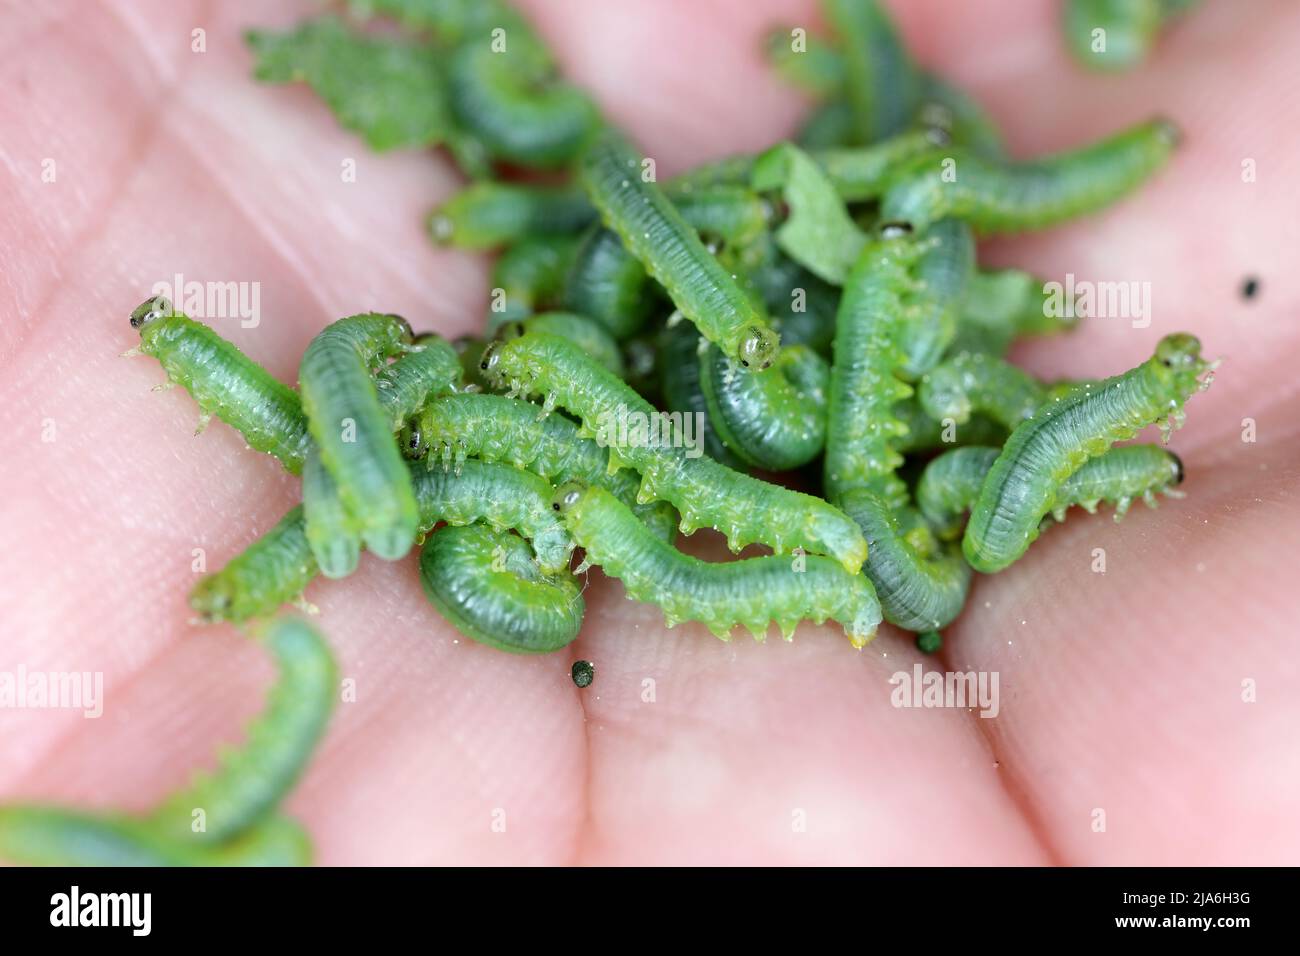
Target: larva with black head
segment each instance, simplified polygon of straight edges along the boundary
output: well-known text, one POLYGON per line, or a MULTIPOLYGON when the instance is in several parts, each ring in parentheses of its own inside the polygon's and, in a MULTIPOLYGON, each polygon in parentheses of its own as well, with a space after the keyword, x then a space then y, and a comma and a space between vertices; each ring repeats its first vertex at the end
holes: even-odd
POLYGON ((607 226, 617 232, 630 252, 645 266, 647 272, 665 289, 679 311, 727 354, 747 368, 759 370, 772 363, 780 340, 731 275, 717 261, 663 191, 643 177, 639 157, 615 131, 605 131, 590 145, 581 162, 582 181, 607 226))
POLYGON ((579 426, 560 416, 538 417, 535 404, 491 394, 457 394, 434 399, 418 416, 408 437, 413 440, 407 451, 409 458, 423 459, 427 466, 460 472, 468 458, 502 462, 529 471, 554 484, 575 480, 602 486, 631 507, 655 534, 671 542, 677 534, 677 514, 666 501, 637 503, 639 480, 630 470, 609 470, 609 451, 590 439, 579 436, 579 426))
MULTIPOLYGON (((1140 444, 1114 448, 1086 462, 1062 483, 1049 508, 1054 520, 1063 522, 1068 508, 1079 505, 1091 514, 1103 502, 1116 504, 1115 520, 1120 520, 1132 502, 1139 499, 1154 508, 1157 492, 1172 497, 1182 497, 1176 487, 1184 478, 1183 464, 1176 455, 1156 445, 1140 444)), ((1001 450, 994 447, 969 446, 948 451, 928 463, 917 486, 916 494, 918 506, 938 535, 944 538, 960 537, 965 513, 974 503, 985 479, 1001 450)))
POLYGON ((577 313, 556 311, 537 314, 498 328, 497 338, 516 337, 524 332, 535 331, 557 335, 571 341, 604 367, 620 378, 626 378, 622 352, 617 342, 602 324, 577 313))
POLYGON ((749 465, 772 471, 786 471, 808 464, 824 449, 830 366, 809 347, 786 345, 778 355, 772 369, 761 375, 749 374, 740 369, 711 344, 698 355, 699 377, 711 424, 725 445, 749 465))
POLYGON ((963 551, 975 570, 990 574, 1005 568, 1019 558, 1037 536, 1041 519, 1050 511, 1062 483, 1088 460, 1105 452, 1114 443, 1134 437, 1142 428, 1160 421, 1166 438, 1184 419, 1183 406, 1193 393, 1208 387, 1216 364, 1202 360, 1199 340, 1181 332, 1162 338, 1152 358, 1126 373, 1075 390, 1067 399, 1047 403, 1014 431, 988 473, 972 511, 963 540, 963 551))
POLYGON ((0 858, 27 865, 86 866, 155 866, 308 865, 311 861, 311 842, 300 826, 275 812, 300 775, 323 735, 332 708, 337 684, 337 669, 327 645, 311 627, 294 617, 275 621, 259 635, 274 657, 280 671, 262 713, 250 724, 243 746, 225 752, 215 773, 199 775, 193 784, 145 815, 99 814, 33 805, 0 805, 0 858), (194 810, 203 809, 205 828, 194 830, 194 810))
POLYGON ((418 510, 407 469, 393 434, 392 419, 385 413, 369 368, 411 347, 412 334, 408 323, 399 316, 368 313, 341 319, 322 330, 309 344, 300 363, 299 378, 301 399, 310 432, 326 469, 338 487, 338 493, 368 549, 384 560, 397 560, 409 550, 418 528, 418 510))
POLYGON ((942 218, 954 217, 967 221, 980 233, 1003 233, 1040 229, 1098 210, 1125 196, 1165 165, 1179 141, 1179 131, 1169 120, 1157 119, 1130 128, 1089 146, 1028 162, 1001 162, 956 149, 947 157, 922 156, 899 168, 883 199, 880 213, 884 220, 905 221, 922 230, 942 218))
POLYGON ((797 622, 807 619, 820 623, 830 618, 841 623, 854 646, 863 647, 874 635, 880 620, 880 607, 870 582, 863 575, 847 572, 837 561, 811 554, 795 560, 777 555, 720 563, 706 562, 684 554, 650 533, 627 507, 599 487, 570 483, 557 490, 554 503, 575 541, 585 549, 586 562, 621 580, 630 598, 658 604, 669 627, 686 620, 700 620, 716 635, 725 639, 738 623, 761 639, 774 619, 786 639, 792 638, 797 622))
POLYGON ((420 557, 420 576, 428 600, 461 633, 478 642, 506 652, 532 654, 553 652, 571 643, 577 636, 586 609, 576 577, 566 569, 547 575, 537 567, 526 544, 516 536, 475 524, 445 527, 433 533, 424 544, 420 557))
POLYGON ((763 543, 781 554, 802 546, 808 552, 833 556, 854 573, 865 558, 865 544, 856 525, 828 502, 737 473, 686 447, 682 436, 673 429, 658 429, 657 436, 649 432, 651 422, 662 422, 658 412, 625 384, 590 360, 566 340, 538 332, 511 341, 495 343, 482 360, 483 373, 499 387, 509 387, 514 394, 544 394, 543 415, 559 406, 581 419, 583 435, 605 435, 613 467, 629 465, 641 473, 640 500, 667 499, 682 513, 681 529, 688 534, 705 525, 724 533, 733 551, 751 543, 763 543), (620 421, 644 425, 644 436, 628 430, 627 442, 617 433, 620 421))
POLYGON ((276 379, 212 329, 173 310, 166 298, 156 297, 145 301, 130 314, 130 325, 140 333, 140 345, 125 354, 148 354, 159 361, 171 382, 181 385, 191 394, 205 417, 214 415, 240 432, 251 449, 275 455, 290 473, 299 473, 310 442, 307 423, 296 391, 276 379))

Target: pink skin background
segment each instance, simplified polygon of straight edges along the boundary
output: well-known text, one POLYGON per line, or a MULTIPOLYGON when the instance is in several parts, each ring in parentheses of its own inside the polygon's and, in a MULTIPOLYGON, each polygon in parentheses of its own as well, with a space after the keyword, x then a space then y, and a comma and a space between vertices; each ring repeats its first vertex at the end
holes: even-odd
MULTIPOLYGON (((890 627, 860 653, 833 627, 801 626, 794 642, 719 641, 694 624, 666 632, 657 608, 625 601, 619 583, 591 574, 583 634, 568 652, 529 660, 461 640, 423 600, 412 556, 391 566, 366 555, 356 576, 308 589, 357 701, 340 705, 326 740, 286 807, 314 834, 320 863, 667 863, 1104 864, 1296 863, 1300 669, 1295 651, 1300 504, 1297 500, 1297 132, 1300 125, 1300 8, 1283 2, 1208 2, 1170 32, 1149 64, 1118 77, 1083 73, 1062 48, 1056 1, 891 2, 913 52, 987 105, 1021 157, 1078 145, 1160 112, 1178 120, 1187 141, 1168 169, 1137 197, 1067 228, 981 246, 984 264, 1019 266, 1053 278, 1151 281, 1151 327, 1098 318, 1073 335, 1021 348, 1016 357, 1044 376, 1112 375, 1145 359, 1163 333, 1190 330, 1225 361, 1213 390, 1193 398, 1172 446, 1186 461, 1188 499, 1113 520, 1077 513, 1006 573, 976 581, 968 608, 934 659, 890 627), (892 708, 889 677, 921 660, 927 668, 997 671, 1001 714, 892 708), (595 685, 578 692, 568 674, 575 658, 596 662, 595 685), (1248 274, 1262 280, 1253 302, 1238 293, 1248 274), (1106 574, 1092 573, 1093 548, 1106 549, 1106 574), (1242 419, 1257 422, 1258 442, 1242 442, 1242 419), (1256 682, 1257 702, 1242 702, 1243 680, 1256 682), (1255 160, 1257 181, 1242 182, 1244 159, 1255 160)), ((295 503, 299 482, 220 423, 194 438, 197 407, 181 389, 150 394, 163 377, 156 361, 117 357, 138 340, 126 317, 158 280, 260 281, 262 325, 216 319, 218 329, 289 383, 309 338, 336 317, 376 307, 451 337, 481 328, 487 300, 485 257, 433 248, 422 229, 426 212, 459 188, 459 174, 439 155, 416 151, 377 156, 339 127, 307 88, 256 86, 239 32, 249 26, 286 27, 316 9, 311 3, 66 0, 0 9, 0 670, 104 671, 106 706, 98 721, 60 710, 0 710, 0 799, 48 800, 85 807, 143 809, 179 785, 258 710, 272 671, 262 652, 232 628, 191 625, 192 548, 218 568, 295 503), (193 28, 206 29, 207 52, 190 52, 193 28), (57 181, 41 182, 44 159, 56 161, 57 181)), ((577 80, 659 160, 662 174, 791 134, 808 105, 762 65, 759 41, 773 24, 820 25, 812 4, 749 0, 531 0, 523 5, 577 80)), ((693 551, 720 559, 726 551, 701 535, 693 551)))

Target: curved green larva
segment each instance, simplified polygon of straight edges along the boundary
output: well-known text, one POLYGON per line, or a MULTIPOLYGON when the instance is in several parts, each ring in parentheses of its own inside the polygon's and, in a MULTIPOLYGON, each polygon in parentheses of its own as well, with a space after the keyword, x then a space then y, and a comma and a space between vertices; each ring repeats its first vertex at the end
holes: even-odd
POLYGON ((596 131, 601 120, 593 101, 578 89, 555 78, 554 63, 538 42, 526 37, 507 35, 505 49, 495 49, 488 32, 471 39, 452 55, 449 68, 449 98, 455 118, 478 139, 494 158, 527 167, 555 168, 572 160, 596 131))
POLYGON ((420 552, 420 575, 428 601, 461 633, 482 644, 513 653, 549 653, 570 644, 577 635, 586 609, 576 577, 566 570, 548 576, 542 573, 533 560, 526 544, 518 537, 477 525, 445 527, 431 535, 420 552))
MULTIPOLYGON (((1183 480, 1183 466, 1177 456, 1158 446, 1145 444, 1117 447, 1087 461, 1063 482, 1050 508, 1056 522, 1063 521, 1068 508, 1079 504, 1092 514, 1101 502, 1117 504, 1116 520, 1120 520, 1132 501, 1140 498, 1153 508, 1157 491, 1175 497, 1182 495, 1173 488, 1183 480)), ((941 537, 954 538, 960 535, 965 512, 972 506, 989 471, 1000 452, 999 448, 972 446, 949 451, 933 459, 926 467, 917 486, 917 503, 927 520, 941 537)))
POLYGON ((1131 438, 1150 423, 1161 422, 1166 436, 1183 421, 1182 407, 1194 391, 1208 387, 1213 365, 1200 358, 1200 341, 1187 334, 1174 334, 1161 340, 1152 358, 1124 374, 1076 389, 1070 397, 1046 404, 1012 433, 982 486, 963 539, 963 551, 975 570, 991 574, 1008 566, 1023 554, 1038 534, 1039 522, 1051 509, 1061 484, 1088 460, 1105 452, 1113 443, 1131 438))
POLYGON ((303 505, 291 509, 269 532, 258 539, 221 569, 201 579, 191 592, 190 605, 204 623, 227 621, 236 624, 271 613, 285 603, 295 600, 320 571, 306 535, 303 505))
POLYGON ((853 111, 858 142, 871 144, 902 131, 913 118, 920 100, 921 88, 920 77, 890 18, 876 0, 826 0, 824 7, 827 18, 839 38, 843 51, 845 71, 845 91, 853 111))
POLYGON ((515 394, 545 394, 544 412, 559 406, 581 419, 584 433, 598 436, 609 448, 612 468, 629 464, 641 473, 640 501, 662 499, 670 502, 682 513, 681 530, 688 534, 705 525, 724 533, 733 551, 751 543, 763 543, 780 554, 801 547, 810 553, 829 554, 855 574, 865 558, 865 544, 857 526, 837 509, 822 500, 740 474, 699 453, 698 446, 690 447, 678 428, 660 427, 661 415, 630 388, 582 354, 565 339, 532 332, 520 338, 497 344, 483 360, 484 373, 495 382, 508 385, 515 394))
POLYGON ((383 560, 397 560, 410 549, 418 528, 418 509, 402 456, 368 369, 384 357, 396 354, 411 346, 411 331, 405 320, 397 316, 368 313, 342 319, 326 327, 309 344, 301 361, 299 375, 301 399, 313 440, 347 510, 353 516, 366 547, 383 560))
POLYGON ((659 336, 660 366, 660 382, 664 409, 669 413, 692 417, 700 444, 705 454, 730 468, 743 468, 746 464, 722 441, 710 415, 702 384, 701 363, 701 343, 710 344, 688 323, 680 323, 670 328, 664 328, 659 336))
POLYGON ((1147 57, 1166 14, 1167 0, 1065 0, 1063 27, 1068 48, 1078 63, 1093 69, 1115 71, 1130 69, 1147 57))
POLYGON ((954 150, 951 157, 922 156, 901 168, 882 200, 881 217, 887 221, 905 221, 922 230, 945 216, 963 219, 983 233, 1015 232, 1043 228, 1100 209, 1132 191, 1165 164, 1180 138, 1177 128, 1168 120, 1158 119, 1138 125, 1092 145, 1034 161, 1015 163, 989 160, 968 152, 954 150))
POLYGON ((618 236, 610 230, 597 226, 590 230, 580 244, 566 282, 562 300, 567 309, 590 317, 604 325, 616 339, 624 340, 636 333, 644 324, 654 304, 649 277, 640 262, 626 250, 618 236))
POLYGON ((936 542, 919 513, 911 507, 893 507, 880 496, 866 488, 849 490, 842 498, 843 509, 860 525, 868 543, 868 559, 863 572, 874 584, 886 620, 907 630, 921 632, 940 629, 952 621, 962 609, 969 589, 971 570, 956 547, 936 542))
POLYGON ((968 423, 973 413, 980 413, 1010 431, 1034 414, 1046 398, 1046 387, 1026 372, 1002 359, 981 353, 961 353, 943 362, 922 379, 918 391, 920 405, 928 415, 937 420, 948 418, 959 424, 968 423))
POLYGON ((580 314, 559 311, 541 313, 524 319, 519 323, 524 331, 536 331, 558 335, 573 342, 600 364, 622 379, 626 376, 622 353, 617 342, 602 324, 580 314))
POLYGON ((954 355, 964 351, 977 352, 1002 357, 1017 337, 1054 334, 1072 330, 1078 325, 1078 318, 1072 302, 1058 301, 1049 288, 1050 284, 1035 276, 1015 269, 992 271, 977 271, 969 281, 958 324, 958 331, 948 354, 954 355))
POLYGON ((488 313, 488 332, 506 322, 521 319, 542 309, 559 304, 567 276, 572 266, 580 240, 577 235, 542 235, 525 237, 505 250, 493 265, 490 282, 494 292, 493 310, 488 313), (500 310, 497 311, 496 290, 500 290, 500 310))
POLYGON ((429 220, 429 228, 435 242, 467 249, 485 250, 508 244, 534 234, 557 235, 571 234, 584 228, 597 218, 597 213, 581 190, 573 187, 542 187, 482 180, 458 192, 433 212, 429 220))
POLYGON ((206 866, 309 866, 313 860, 310 839, 298 824, 280 816, 255 824, 222 845, 188 843, 159 838, 153 828, 131 818, 92 814, 44 806, 14 805, 0 807, 0 858, 27 866, 206 866))
MULTIPOLYGON (((344 504, 333 476, 326 469, 317 449, 309 452, 303 468, 303 504, 307 539, 322 574, 335 580, 350 575, 358 566, 361 547, 360 524, 344 504)), ((374 379, 381 407, 388 418, 391 430, 396 431, 433 395, 450 390, 460 378, 460 361, 453 347, 436 334, 429 333, 416 337, 412 350, 378 372, 374 379)))
POLYGON ((969 445, 1000 445, 1007 437, 1007 430, 981 415, 975 415, 967 422, 959 426, 953 421, 936 420, 928 415, 915 397, 895 404, 892 415, 906 427, 906 434, 899 438, 895 446, 898 452, 907 455, 969 445))
POLYGON ((578 425, 557 415, 539 419, 536 406, 526 402, 497 395, 471 393, 446 396, 431 402, 420 414, 416 427, 418 442, 410 457, 426 459, 428 468, 440 463, 444 471, 462 469, 468 457, 490 461, 500 461, 531 472, 556 485, 571 480, 600 485, 630 506, 655 534, 671 542, 676 537, 677 523, 675 511, 665 501, 636 504, 639 481, 629 470, 609 471, 609 452, 589 439, 580 437, 578 425))
POLYGON ((216 773, 200 776, 190 788, 175 795, 147 815, 93 814, 41 806, 0 806, 0 857, 27 864, 136 866, 303 865, 311 861, 310 843, 299 825, 276 814, 275 809, 296 782, 324 732, 332 707, 338 677, 334 660, 324 640, 303 621, 287 617, 274 622, 259 635, 277 661, 280 673, 262 713, 249 727, 245 745, 224 754, 216 773), (203 828, 195 828, 196 810, 203 810, 203 828))
POLYGON ((819 455, 824 447, 830 369, 827 363, 812 350, 802 346, 787 346, 779 353, 772 369, 762 375, 746 372, 721 354, 714 345, 699 354, 700 380, 711 422, 726 445, 750 465, 772 471, 786 471, 805 465, 819 455))
POLYGON ((584 155, 581 168, 584 185, 608 226, 618 233, 629 250, 645 267, 648 273, 662 285, 680 312, 726 353, 748 367, 761 368, 774 357, 780 341, 731 275, 719 263, 667 197, 654 183, 643 179, 640 159, 617 133, 611 130, 598 137, 584 155))
POLYGON ((868 244, 847 278, 838 312, 831 378, 823 488, 830 501, 836 501, 851 488, 869 487, 894 506, 906 500, 906 488, 894 473, 903 462, 896 445, 906 433, 906 425, 895 415, 896 404, 912 395, 912 388, 897 376, 905 361, 900 343, 901 327, 906 320, 906 300, 917 287, 911 273, 924 248, 905 227, 889 226, 882 230, 882 237, 868 244))
POLYGON ((744 185, 681 186, 674 179, 666 193, 680 213, 685 222, 706 240, 715 240, 731 246, 742 248, 753 243, 764 234, 773 216, 771 205, 744 185))
POLYGON ((497 531, 516 530, 531 542, 539 568, 545 574, 555 574, 568 568, 573 545, 564 527, 551 509, 552 485, 539 476, 511 465, 469 460, 463 462, 455 472, 416 467, 413 474, 417 497, 420 503, 420 528, 427 529, 442 521, 461 527, 481 520, 497 531))
POLYGON ((215 415, 242 434, 250 448, 276 456, 290 473, 298 473, 310 442, 299 396, 207 326, 172 311, 172 305, 160 296, 145 301, 131 313, 130 325, 140 331, 140 346, 125 354, 147 354, 159 360, 170 381, 185 388, 195 400, 205 417, 215 415))
POLYGON ((338 687, 338 669, 326 642, 310 625, 295 617, 281 617, 265 626, 258 636, 276 661, 279 674, 261 714, 249 725, 243 745, 225 754, 215 772, 199 774, 189 788, 171 797, 145 818, 149 825, 174 839, 221 844, 267 816, 293 788, 328 725, 338 687), (204 811, 206 830, 196 834, 192 827, 195 809, 204 811))
POLYGON ((854 646, 860 648, 873 638, 880 620, 880 606, 870 582, 861 574, 851 573, 832 560, 814 555, 791 558, 777 555, 720 563, 709 563, 684 554, 650 533, 628 508, 599 487, 570 484, 560 488, 555 500, 574 539, 586 550, 586 562, 600 566, 606 574, 621 579, 630 598, 659 604, 669 628, 684 620, 701 621, 722 639, 739 623, 761 639, 774 619, 786 640, 791 638, 798 622, 807 618, 820 623, 829 618, 841 623, 854 646))
POLYGON ((959 313, 967 285, 975 269, 975 243, 973 234, 967 224, 955 219, 944 219, 934 224, 925 235, 925 247, 914 268, 915 280, 922 285, 910 298, 905 321, 900 328, 899 340, 904 359, 898 375, 913 382, 935 367, 956 336, 959 313))

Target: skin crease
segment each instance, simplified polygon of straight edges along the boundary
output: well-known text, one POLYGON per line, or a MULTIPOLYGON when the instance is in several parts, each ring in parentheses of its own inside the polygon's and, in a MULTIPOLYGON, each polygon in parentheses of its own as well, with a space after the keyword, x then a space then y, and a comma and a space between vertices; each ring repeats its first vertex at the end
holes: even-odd
MULTIPOLYGON (((1296 98, 1262 95, 1269 83, 1295 86, 1300 13, 1292 4, 1208 2, 1167 32, 1148 63, 1120 77, 1084 73, 1063 49, 1055 0, 891 3, 912 51, 991 108, 1018 157, 1075 145, 1159 112, 1184 124, 1186 144, 1163 174, 1135 197, 1085 222, 980 248, 985 266, 1018 266, 1050 278, 1149 279, 1155 308, 1149 329, 1102 318, 1013 355, 1044 378, 1113 375, 1148 356, 1161 334, 1187 329, 1226 363, 1171 445, 1188 465, 1187 498, 1125 519, 1074 514, 1004 574, 975 580, 970 605, 927 667, 998 671, 1002 712, 992 720, 961 710, 894 710, 888 676, 924 659, 890 627, 859 654, 831 627, 802 626, 794 642, 717 641, 696 624, 665 633, 657 608, 623 602, 620 587, 592 572, 582 635, 566 654, 516 658, 460 640, 423 601, 414 556, 392 565, 364 555, 358 575, 308 590, 356 702, 339 704, 323 746, 285 809, 312 832, 320 863, 1285 863, 1300 853, 1300 765, 1292 739, 1300 714, 1293 557, 1300 543, 1300 393, 1294 374, 1300 295, 1290 280, 1298 232, 1294 178, 1285 174, 1300 116, 1296 98), (596 663, 595 684, 578 692, 568 673, 577 658, 596 663), (1245 275, 1262 280, 1253 302, 1237 296, 1245 275), (1258 182, 1241 182, 1242 159, 1256 160, 1258 182), (1240 441, 1244 417, 1257 422, 1258 442, 1240 441), (1107 574, 1090 572, 1096 547, 1106 549, 1107 574), (1246 678, 1257 681, 1257 703, 1240 701, 1246 678), (1106 811, 1106 832, 1093 832, 1094 808, 1106 811)), ((259 709, 272 666, 232 628, 188 624, 195 547, 214 569, 274 523, 297 498, 297 482, 219 423, 195 439, 196 405, 178 389, 150 395, 162 376, 156 362, 116 358, 137 339, 126 317, 156 280, 260 280, 262 325, 216 320, 218 329, 288 382, 305 345, 326 322, 370 307, 396 312, 449 338, 479 328, 487 303, 487 259, 431 246, 423 216, 459 182, 444 159, 415 151, 378 157, 337 126, 306 88, 257 88, 238 29, 293 24, 312 3, 61 2, 6 6, 1 40, 0 335, 0 669, 104 671, 106 706, 98 721, 67 710, 0 710, 0 797, 141 810, 177 788, 259 709), (206 28, 207 53, 190 52, 193 27, 206 28), (56 183, 40 181, 45 158, 56 161, 56 183), (346 159, 356 160, 356 183, 339 178, 346 159)), ((794 129, 805 105, 763 66, 757 52, 770 25, 802 21, 789 1, 533 0, 524 5, 574 78, 659 158, 661 175, 737 150, 759 148, 794 129)), ((721 542, 700 538, 692 553, 721 560, 721 542)))

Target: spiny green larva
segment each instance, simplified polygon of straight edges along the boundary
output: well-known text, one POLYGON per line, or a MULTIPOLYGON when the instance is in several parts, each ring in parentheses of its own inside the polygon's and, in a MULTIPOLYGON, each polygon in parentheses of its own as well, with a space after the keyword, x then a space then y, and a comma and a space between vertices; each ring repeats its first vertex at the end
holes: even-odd
POLYGON ((906 434, 897 440, 896 450, 905 455, 930 452, 968 445, 1000 445, 1007 437, 1009 431, 981 415, 973 415, 967 423, 958 426, 955 421, 931 418, 922 408, 914 395, 911 399, 895 403, 892 413, 907 429, 906 434))
POLYGON ((418 416, 412 435, 414 442, 408 449, 408 457, 425 460, 429 468, 440 464, 443 470, 460 471, 468 458, 499 461, 528 470, 554 484, 575 480, 600 485, 630 506, 657 536, 673 542, 677 531, 677 516, 671 505, 663 501, 637 503, 639 480, 630 470, 609 471, 609 452, 590 439, 579 436, 579 426, 559 415, 539 419, 535 404, 498 395, 469 393, 445 396, 432 401, 418 416))
POLYGON ((863 575, 850 573, 832 559, 813 555, 792 559, 777 555, 720 563, 706 562, 684 554, 648 532, 627 507, 599 487, 570 483, 558 489, 554 502, 575 541, 585 549, 586 563, 599 566, 607 574, 620 579, 630 597, 660 605, 669 628, 684 620, 698 620, 724 640, 738 623, 761 639, 774 619, 784 638, 791 639, 798 621, 808 619, 820 623, 829 618, 840 622, 853 645, 860 648, 873 638, 880 620, 880 606, 870 582, 863 575))
POLYGON ((1046 398, 1047 387, 1032 376, 1002 359, 981 353, 961 353, 946 360, 923 378, 917 391, 920 405, 928 415, 937 420, 950 419, 959 425, 969 421, 973 413, 982 414, 1010 431, 1032 416, 1046 398))
POLYGON ((701 386, 711 424, 727 447, 750 465, 772 471, 783 471, 801 467, 819 455, 824 448, 830 368, 823 358, 805 346, 785 346, 777 356, 773 369, 760 375, 746 373, 711 344, 697 356, 701 386))
POLYGON ((566 281, 562 301, 565 308, 599 322, 618 340, 625 340, 641 329, 655 304, 654 287, 640 262, 626 249, 616 233, 597 224, 582 238, 566 281))
POLYGON ((576 577, 566 569, 547 576, 537 567, 526 544, 517 536, 475 525, 445 527, 433 533, 424 544, 420 557, 420 576, 428 600, 462 633, 478 642, 507 652, 535 654, 556 651, 575 640, 586 609, 576 577))
POLYGON ((584 184, 607 225, 619 234, 626 246, 667 292, 679 311, 729 356, 748 368, 761 369, 772 363, 780 340, 731 275, 718 262, 660 188, 643 178, 640 158, 615 131, 605 131, 591 144, 580 165, 584 184))
POLYGON ((369 368, 411 347, 412 335, 409 324, 399 316, 365 313, 339 320, 324 329, 309 344, 300 363, 299 378, 302 407, 307 417, 310 434, 349 514, 356 520, 358 530, 367 548, 383 560, 395 560, 407 554, 418 528, 418 509, 410 483, 410 476, 394 437, 391 418, 386 415, 369 368))
POLYGON ((868 543, 868 559, 863 573, 873 582, 886 620, 904 629, 915 632, 938 630, 952 621, 962 611, 969 588, 971 571, 957 547, 936 541, 919 512, 912 508, 891 506, 879 495, 867 488, 854 488, 844 494, 841 506, 861 527, 868 543))
POLYGON ((901 326, 899 339, 904 361, 898 373, 905 380, 914 381, 935 367, 955 338, 961 305, 969 281, 975 270, 975 240, 970 228, 960 220, 949 218, 935 223, 926 233, 923 249, 914 267, 914 277, 919 286, 911 296, 905 296, 906 319, 901 326))
POLYGON ((269 693, 266 707, 248 728, 246 744, 225 753, 215 774, 200 774, 192 785, 146 815, 98 814, 31 805, 0 806, 0 858, 27 865, 86 866, 148 866, 309 865, 312 847, 305 831, 275 810, 298 779, 325 731, 337 688, 337 668, 325 642, 307 623, 292 617, 272 622, 258 634, 277 662, 280 675, 269 693), (195 810, 203 810, 204 828, 194 828, 195 810))
POLYGON ((602 324, 579 314, 568 312, 552 311, 530 316, 509 325, 502 325, 498 331, 498 338, 516 337, 526 331, 537 331, 558 335, 573 342, 604 367, 621 378, 625 378, 625 369, 622 353, 617 342, 602 324))
POLYGON ((226 621, 237 624, 272 613, 282 605, 297 599, 320 570, 307 538, 303 506, 300 504, 289 510, 277 524, 219 570, 202 578, 191 591, 189 602, 201 621, 208 624, 226 621))
POLYGON ((1095 144, 1030 162, 998 162, 955 150, 950 157, 923 156, 903 166, 886 192, 881 207, 882 220, 909 222, 918 231, 945 217, 961 218, 983 233, 1004 233, 1044 228, 1100 209, 1132 191, 1166 163, 1180 139, 1177 127, 1168 120, 1156 119, 1130 128, 1095 144))
POLYGON ((880 237, 867 245, 847 278, 838 313, 831 377, 823 487, 830 501, 836 501, 851 488, 870 487, 893 506, 906 501, 906 488, 894 473, 903 460, 895 445, 906 433, 906 425, 895 415, 895 405, 912 395, 912 388, 897 376, 905 361, 901 343, 901 327, 905 320, 906 301, 918 286, 912 272, 925 247, 905 224, 888 223, 881 227, 880 237))
MULTIPOLYGON (((1065 519, 1067 508, 1079 505, 1092 514, 1102 502, 1116 504, 1115 520, 1120 521, 1134 500, 1141 499, 1150 507, 1155 507, 1155 493, 1162 493, 1169 497, 1183 497, 1176 487, 1185 478, 1182 462, 1176 455, 1156 445, 1140 444, 1113 448, 1087 461, 1062 483, 1049 508, 1052 518, 1059 523, 1065 519)), ((969 446, 948 451, 928 463, 918 483, 916 494, 918 506, 937 534, 944 538, 957 538, 962 530, 964 514, 976 501, 985 478, 1001 450, 993 447, 969 446)))
POLYGON ((730 468, 741 469, 746 464, 724 443, 712 421, 702 384, 700 342, 708 344, 689 323, 679 323, 675 326, 662 328, 658 337, 659 369, 659 382, 663 409, 671 415, 691 416, 695 424, 697 443, 709 457, 730 468))
POLYGON ((516 394, 544 394, 543 415, 560 406, 581 420, 585 435, 606 436, 612 468, 630 465, 641 473, 640 501, 663 499, 671 502, 682 515, 681 528, 687 535, 703 525, 723 533, 733 551, 751 543, 764 543, 780 554, 801 546, 807 552, 832 555, 853 574, 860 568, 867 550, 859 528, 828 502, 732 471, 701 454, 693 454, 677 430, 659 427, 664 420, 654 407, 564 339, 542 333, 531 333, 508 342, 497 342, 483 355, 482 368, 486 377, 516 394), (627 424, 626 442, 619 426, 627 424))
POLYGON ((159 360, 170 382, 181 385, 190 393, 204 414, 199 427, 213 414, 240 432, 251 449, 275 455, 289 472, 299 474, 310 440, 297 392, 280 382, 209 327, 174 311, 166 298, 153 297, 132 311, 129 323, 140 332, 140 345, 124 354, 147 354, 159 360))
POLYGON ((1021 556, 1037 536, 1041 519, 1050 511, 1061 484, 1088 460, 1105 452, 1112 444, 1134 437, 1142 428, 1160 421, 1166 439, 1184 418, 1182 407, 1194 392, 1209 387, 1216 364, 1202 360, 1199 340, 1179 332, 1161 340, 1152 358, 1128 372, 1079 389, 1062 401, 1045 403, 1035 415, 1015 429, 990 470, 977 498, 962 542, 968 562, 984 574, 1002 570, 1021 556))

